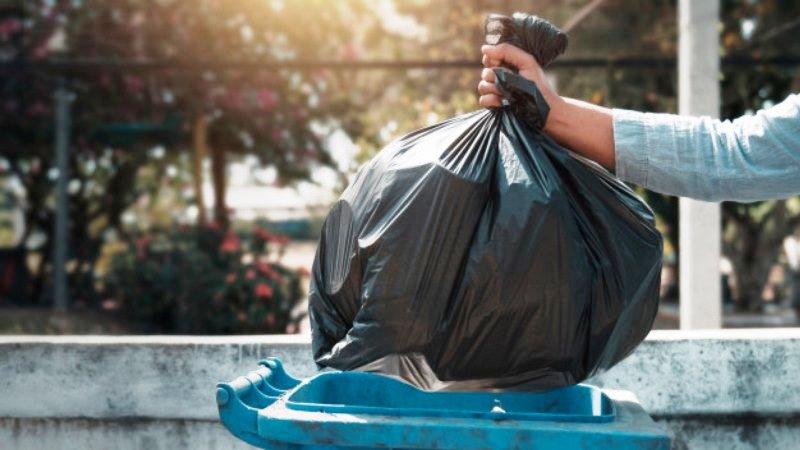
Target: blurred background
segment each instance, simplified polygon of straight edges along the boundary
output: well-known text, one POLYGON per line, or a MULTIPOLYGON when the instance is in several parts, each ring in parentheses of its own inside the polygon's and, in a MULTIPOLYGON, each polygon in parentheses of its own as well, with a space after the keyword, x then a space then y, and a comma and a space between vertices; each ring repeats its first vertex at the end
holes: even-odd
MULTIPOLYGON (((677 5, 675 1, 593 0, 467 0, 0 0, 0 334, 127 333, 295 333, 305 331, 305 292, 321 223, 328 209, 359 167, 393 138, 476 107, 484 19, 489 12, 534 11, 570 32, 570 48, 550 73, 561 94, 608 106, 660 112, 676 112, 677 5)), ((787 200, 723 205, 723 256, 721 263, 725 327, 794 326, 800 321, 800 197, 787 200)), ((721 118, 732 118, 767 107, 800 90, 800 0, 723 0, 721 12, 721 118)), ((678 199, 639 190, 657 214, 666 243, 659 328, 677 328, 678 199)))

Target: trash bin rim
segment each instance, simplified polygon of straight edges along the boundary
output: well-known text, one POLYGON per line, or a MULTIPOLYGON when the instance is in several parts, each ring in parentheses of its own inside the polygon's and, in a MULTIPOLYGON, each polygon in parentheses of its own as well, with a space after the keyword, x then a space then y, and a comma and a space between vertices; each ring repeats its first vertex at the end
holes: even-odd
POLYGON ((424 391, 396 378, 367 372, 346 372, 333 371, 320 373, 303 381, 284 395, 286 409, 300 411, 395 417, 432 417, 472 419, 558 422, 569 423, 606 423, 615 421, 616 412, 614 404, 600 388, 586 384, 581 384, 537 392, 442 391, 424 391), (488 400, 493 397, 498 408, 486 408, 482 410, 468 410, 444 407, 407 407, 377 406, 311 401, 302 398, 306 390, 313 390, 319 383, 352 383, 363 387, 372 384, 382 384, 384 390, 399 392, 403 397, 425 399, 429 405, 436 400, 447 405, 458 405, 470 400, 474 400, 479 396, 488 400), (503 411, 503 402, 511 399, 514 403, 527 402, 531 403, 546 401, 550 398, 549 403, 565 395, 576 397, 587 397, 597 403, 589 414, 582 413, 503 411))

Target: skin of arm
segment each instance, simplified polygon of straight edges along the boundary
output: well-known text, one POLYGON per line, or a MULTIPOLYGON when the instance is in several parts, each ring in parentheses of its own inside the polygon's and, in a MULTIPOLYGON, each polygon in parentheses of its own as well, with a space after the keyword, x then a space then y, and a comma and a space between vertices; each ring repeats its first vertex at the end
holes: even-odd
POLYGON ((615 160, 612 110, 578 100, 560 97, 549 84, 542 69, 533 56, 514 46, 507 44, 498 45, 486 45, 482 47, 484 69, 478 89, 480 95, 479 104, 484 107, 497 107, 501 105, 502 95, 496 86, 494 69, 498 69, 505 64, 516 67, 520 75, 536 83, 551 108, 544 130, 550 136, 560 144, 610 169, 614 168, 615 160))

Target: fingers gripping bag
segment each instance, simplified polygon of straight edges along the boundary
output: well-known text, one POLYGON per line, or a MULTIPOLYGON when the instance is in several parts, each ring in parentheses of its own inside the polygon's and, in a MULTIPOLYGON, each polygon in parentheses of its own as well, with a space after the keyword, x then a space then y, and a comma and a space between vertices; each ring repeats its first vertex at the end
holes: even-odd
MULTIPOLYGON (((326 218, 312 271, 309 299, 313 354, 319 368, 374 371, 397 377, 421 388, 431 390, 503 389, 536 390, 574 384, 605 370, 629 355, 650 330, 657 310, 663 245, 651 210, 634 192, 599 166, 566 150, 541 132, 549 107, 534 83, 508 71, 497 71, 497 83, 508 103, 501 108, 472 112, 405 135, 390 144, 360 170, 326 218)), ((537 16, 516 14, 512 17, 491 15, 487 22, 487 42, 509 42, 534 55, 543 67, 566 49, 566 35, 537 16)))

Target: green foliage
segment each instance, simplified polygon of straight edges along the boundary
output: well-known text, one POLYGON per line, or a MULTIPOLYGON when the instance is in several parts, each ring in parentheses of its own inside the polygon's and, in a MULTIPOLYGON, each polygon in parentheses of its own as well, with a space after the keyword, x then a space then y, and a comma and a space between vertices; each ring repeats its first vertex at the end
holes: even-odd
POLYGON ((267 261, 270 245, 281 247, 286 244, 287 239, 257 227, 250 233, 237 233, 212 227, 180 227, 141 235, 138 239, 113 257, 109 271, 103 281, 107 294, 116 300, 124 317, 142 327, 142 331, 165 333, 283 333, 294 329, 291 312, 303 296, 300 274, 277 263, 267 261))
MULTIPOLYGON (((192 147, 192 125, 198 116, 209 118, 209 143, 234 158, 245 154, 255 158, 262 167, 273 167, 281 184, 306 179, 314 166, 329 164, 331 159, 323 142, 329 121, 353 135, 357 132, 341 111, 352 111, 354 100, 326 74, 314 72, 229 70, 219 62, 334 55, 353 34, 345 17, 368 12, 359 0, 333 4, 322 1, 286 2, 200 0, 196 1, 91 0, 79 1, 29 0, 0 10, 0 63, 37 62, 56 59, 106 61, 106 65, 67 74, 78 99, 74 102, 69 187, 70 243, 69 256, 70 296, 74 302, 91 302, 97 299, 93 281, 103 246, 109 236, 128 237, 123 215, 148 197, 153 198, 188 174, 170 175, 168 171, 187 167, 181 154, 192 147), (204 70, 118 70, 113 61, 140 61, 209 62, 204 70), (298 26, 305 21, 316 23, 316 27, 298 26)), ((24 243, 34 255, 32 302, 39 302, 47 291, 54 217, 53 94, 59 75, 48 70, 29 70, 21 63, 18 70, 4 71, 0 83, 0 124, 0 176, 19 184, 24 195, 24 243)))
MULTIPOLYGON (((165 191, 190 191, 186 150, 190 149, 194 119, 208 117, 210 144, 234 158, 246 155, 275 170, 281 184, 306 179, 315 166, 332 163, 325 134, 341 130, 360 146, 359 160, 365 160, 394 137, 438 120, 477 108, 475 90, 479 75, 479 47, 483 40, 482 24, 486 13, 531 10, 563 26, 586 2, 582 0, 484 0, 477 2, 434 0, 373 2, 366 0, 90 0, 74 1, 28 0, 0 10, 0 61, 34 62, 56 58, 107 61, 106 67, 69 73, 78 97, 75 104, 70 188, 71 298, 93 300, 98 257, 108 235, 132 239, 123 215, 137 208, 156 209, 145 198, 167 201, 165 191), (475 60, 475 70, 348 70, 346 62, 358 60, 466 60, 475 60), (344 61, 344 67, 318 69, 230 70, 225 61, 344 61), (165 67, 150 70, 120 71, 113 63, 120 60, 165 61, 204 67, 200 69, 165 67)), ((33 284, 41 294, 48 274, 53 216, 52 95, 58 74, 45 70, 6 71, 0 81, 0 124, 0 176, 14 180, 24 192, 25 241, 37 255, 33 284)), ((567 56, 677 56, 677 6, 675 0, 606 0, 572 30, 567 56)), ((560 93, 609 106, 676 113, 676 78, 674 68, 627 68, 623 67, 554 69, 560 93)), ((800 13, 800 3, 795 0, 726 0, 722 2, 721 52, 727 56, 774 56, 800 53, 797 26, 789 26, 800 13)), ((723 118, 732 118, 778 101, 800 84, 795 67, 723 67, 722 80, 723 118)), ((734 259, 777 240, 764 233, 752 237, 752 225, 770 214, 795 213, 776 202, 763 205, 724 205, 725 253, 734 259), (742 241, 752 247, 742 251, 742 241)), ((677 246, 677 200, 647 192, 648 201, 655 206, 672 245, 677 246)), ((763 273, 758 264, 772 264, 772 260, 751 261, 749 257, 734 263, 740 278, 763 273)), ((159 207, 168 212, 181 209, 191 202, 191 194, 159 207)), ((755 288, 741 295, 759 301, 755 288)))

